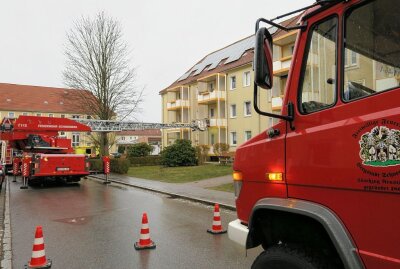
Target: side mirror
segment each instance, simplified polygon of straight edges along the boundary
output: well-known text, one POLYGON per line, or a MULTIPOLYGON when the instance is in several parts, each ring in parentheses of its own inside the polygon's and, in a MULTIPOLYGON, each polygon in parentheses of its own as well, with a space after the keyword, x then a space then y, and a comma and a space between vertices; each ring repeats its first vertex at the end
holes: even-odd
POLYGON ((256 33, 255 39, 254 60, 254 65, 253 65, 255 76, 255 84, 260 87, 266 89, 271 89, 273 85, 273 80, 272 57, 272 37, 267 28, 264 27, 259 29, 256 33))

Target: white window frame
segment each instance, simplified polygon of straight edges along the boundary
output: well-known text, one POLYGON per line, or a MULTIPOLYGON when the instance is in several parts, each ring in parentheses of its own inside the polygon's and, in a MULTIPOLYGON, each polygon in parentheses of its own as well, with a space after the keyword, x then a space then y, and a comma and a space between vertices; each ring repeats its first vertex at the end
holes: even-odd
POLYGON ((9 112, 8 115, 9 118, 15 118, 15 112, 9 112))
POLYGON ((237 87, 237 82, 236 75, 232 76, 230 76, 230 90, 235 90, 237 87), (235 82, 234 84, 234 88, 233 85, 233 78, 235 82))
POLYGON ((22 115, 24 116, 28 116, 28 112, 23 112, 22 115))
POLYGON ((252 137, 252 131, 251 130, 248 130, 244 131, 244 141, 247 141, 251 139, 252 137), (250 133, 250 137, 247 137, 247 133, 250 133))
POLYGON ((251 82, 251 75, 250 71, 245 71, 243 74, 243 87, 247 87, 250 86, 251 82))
POLYGON ((80 134, 78 133, 72 133, 72 147, 79 147, 80 143, 80 134))
POLYGON ((54 114, 50 113, 49 112, 48 117, 54 117, 54 114))
POLYGON ((235 104, 231 104, 230 107, 230 118, 236 118, 237 116, 237 105, 235 104), (234 112, 235 110, 235 115, 233 115, 233 107, 235 107, 235 109, 234 112))
POLYGON ((344 67, 348 69, 351 68, 355 68, 359 67, 359 54, 354 51, 347 49, 346 54, 345 62, 345 66, 344 67), (354 62, 352 62, 353 57, 352 56, 353 53, 355 53, 356 57, 356 61, 354 62))
POLYGON ((230 145, 232 146, 236 146, 237 144, 237 133, 235 130, 234 132, 230 132, 230 145), (234 141, 233 142, 234 138, 233 140, 234 136, 236 141, 234 142, 236 143, 233 143, 234 141))
POLYGON ((250 117, 252 114, 251 101, 245 101, 244 104, 244 116, 246 117, 250 117), (246 104, 249 103, 250 111, 250 113, 247 113, 246 104))

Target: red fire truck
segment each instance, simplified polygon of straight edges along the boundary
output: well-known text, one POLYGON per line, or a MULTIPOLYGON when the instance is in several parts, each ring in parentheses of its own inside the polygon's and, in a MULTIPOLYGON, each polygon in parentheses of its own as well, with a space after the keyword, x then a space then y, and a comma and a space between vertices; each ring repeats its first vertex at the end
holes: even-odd
MULTIPOLYGON (((74 119, 32 116, 20 116, 17 118, 4 118, 0 125, 0 166, 5 165, 8 171, 12 170, 14 175, 18 174, 21 169, 24 185, 20 188, 27 188, 26 183, 32 184, 41 183, 45 180, 62 180, 68 182, 78 182, 84 176, 89 175, 89 163, 85 154, 73 154, 73 150, 70 139, 58 135, 58 132, 116 132, 126 130, 151 129, 186 128, 190 128, 195 131, 204 131, 210 125, 207 119, 194 121, 191 123, 150 123, 126 121, 87 119, 74 119)), ((110 173, 110 161, 107 155, 103 157, 104 167, 104 172, 106 175, 106 183, 110 183, 107 179, 107 174, 110 173)), ((1 183, 3 174, 0 173, 0 181, 1 183)))
POLYGON ((6 165, 9 170, 18 169, 22 162, 22 158, 30 157, 29 167, 26 172, 31 184, 40 183, 45 179, 50 180, 64 180, 67 182, 78 182, 80 178, 89 174, 89 164, 86 156, 82 154, 73 154, 73 150, 70 139, 58 135, 59 131, 88 132, 92 129, 85 125, 66 118, 60 118, 29 116, 21 116, 16 119, 12 118, 4 118, 0 126, 0 140, 2 141, 1 154, 1 163, 6 165))
POLYGON ((254 65, 255 80, 254 97, 254 108, 259 114, 280 119, 277 124, 240 146, 236 152, 233 175, 238 219, 229 224, 229 238, 249 249, 262 245, 264 250, 254 261, 252 268, 372 268, 379 269, 400 268, 400 86, 400 21, 398 17, 400 1, 384 0, 321 0, 305 9, 297 25, 292 27, 283 27, 272 20, 258 19, 256 26, 254 65), (269 30, 276 28, 286 31, 298 30, 293 58, 287 81, 281 114, 277 115, 263 111, 259 107, 259 103, 264 101, 260 96, 259 88, 269 89, 273 87, 272 39, 269 30), (259 27, 261 23, 270 24, 272 28, 259 27))

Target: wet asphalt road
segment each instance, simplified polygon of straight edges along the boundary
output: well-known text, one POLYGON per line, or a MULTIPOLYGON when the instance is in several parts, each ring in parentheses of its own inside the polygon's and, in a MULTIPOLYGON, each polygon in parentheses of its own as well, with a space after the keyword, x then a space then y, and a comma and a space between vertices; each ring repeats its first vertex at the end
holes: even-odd
MULTIPOLYGON (((66 269, 81 268, 139 268, 143 269, 162 268, 250 268, 252 262, 261 249, 249 250, 246 258, 244 249, 229 240, 226 234, 214 237, 206 232, 212 221, 212 208, 204 205, 171 198, 167 196, 114 184, 106 186, 96 181, 85 179, 80 184, 64 186, 50 186, 43 188, 31 188, 27 190, 19 190, 20 183, 10 182, 10 202, 12 237, 13 269, 22 268, 30 260, 35 227, 37 225, 43 226, 47 258, 53 259, 53 269, 60 268, 66 269), (148 213, 151 239, 158 245, 155 250, 135 251, 133 242, 138 241, 143 211, 148 213)), ((234 212, 222 210, 221 214, 223 226, 227 228, 227 223, 236 217, 234 212)))

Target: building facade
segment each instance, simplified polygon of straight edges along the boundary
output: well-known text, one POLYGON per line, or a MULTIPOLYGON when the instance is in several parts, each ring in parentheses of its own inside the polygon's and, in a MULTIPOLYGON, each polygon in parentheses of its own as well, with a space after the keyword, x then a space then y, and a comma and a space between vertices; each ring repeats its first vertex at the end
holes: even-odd
MULTIPOLYGON (((163 147, 170 145, 177 139, 190 139, 193 145, 200 145, 205 144, 210 146, 210 155, 214 154, 212 146, 216 143, 225 143, 230 145, 230 151, 235 151, 237 146, 276 123, 276 119, 268 118, 257 114, 253 108, 253 89, 254 74, 252 68, 252 64, 254 52, 254 36, 250 36, 207 55, 167 88, 160 92, 162 100, 162 123, 188 123, 194 120, 208 118, 210 122, 210 126, 207 131, 201 132, 183 128, 162 130, 162 143, 163 147)), ((261 109, 279 114, 281 110, 286 83, 292 56, 294 51, 294 45, 297 35, 297 30, 288 33, 275 29, 269 29, 273 32, 274 86, 270 91, 260 90, 259 105, 261 109)), ((282 22, 285 26, 294 25, 297 21, 298 17, 282 22)))

